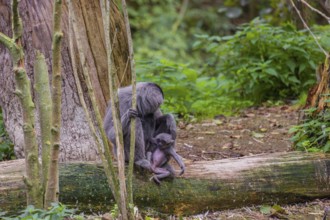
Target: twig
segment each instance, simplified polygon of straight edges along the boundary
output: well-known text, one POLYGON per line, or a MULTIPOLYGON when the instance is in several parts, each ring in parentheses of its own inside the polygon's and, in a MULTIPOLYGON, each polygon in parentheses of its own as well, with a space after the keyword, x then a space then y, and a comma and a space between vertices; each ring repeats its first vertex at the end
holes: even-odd
POLYGON ((253 137, 252 138, 253 140, 261 144, 263 144, 265 143, 253 137))
POLYGON ((115 42, 117 38, 117 32, 118 32, 116 27, 115 31, 112 44, 111 48, 111 56, 113 53, 113 49, 112 48, 114 48, 115 42))
MULTIPOLYGON (((126 1, 122 0, 122 7, 127 35, 129 51, 129 58, 131 71, 132 81, 132 109, 136 111, 136 79, 135 64, 133 48, 133 44, 128 14, 127 9, 126 1)), ((135 149, 135 133, 136 121, 134 117, 131 118, 130 143, 130 157, 129 161, 128 178, 128 190, 129 202, 133 207, 133 193, 132 184, 134 163, 135 149)), ((131 216, 134 216, 134 211, 131 207, 131 216)))
POLYGON ((323 48, 320 44, 316 37, 307 24, 303 18, 300 12, 294 3, 293 0, 290 0, 290 1, 292 5, 296 11, 303 24, 305 27, 310 33, 314 39, 316 43, 320 49, 325 55, 327 57, 329 57, 329 55, 323 48))
POLYGON ((124 77, 126 74, 127 69, 129 61, 129 57, 128 57, 125 67, 124 72, 121 79, 119 83, 119 85, 121 85, 124 79, 124 77))
POLYGON ((172 28, 172 32, 175 33, 180 25, 183 19, 185 14, 188 7, 189 0, 183 0, 183 2, 180 10, 179 15, 176 21, 173 25, 172 28))
POLYGON ((183 144, 184 147, 193 148, 193 146, 186 143, 183 144))
POLYGON ((22 48, 21 48, 16 44, 14 40, 10 38, 1 32, 0 33, 0 43, 4 44, 4 45, 9 51, 14 64, 16 65, 17 63, 17 66, 19 61, 24 59, 24 56, 22 48))
POLYGON ((122 129, 122 125, 120 120, 119 101, 115 80, 115 75, 113 70, 112 72, 112 47, 110 35, 110 0, 106 0, 106 4, 101 0, 101 6, 103 22, 104 31, 106 44, 107 58, 108 68, 109 86, 111 99, 110 100, 113 119, 113 123, 116 136, 117 155, 118 169, 119 182, 120 194, 120 206, 121 218, 125 220, 128 219, 128 215, 127 210, 128 208, 126 198, 127 200, 127 195, 125 177, 125 162, 124 147, 122 129))
POLYGON ((313 7, 304 0, 300 0, 300 1, 313 11, 317 13, 323 17, 328 21, 329 24, 330 22, 330 17, 329 17, 322 12, 317 9, 313 7))

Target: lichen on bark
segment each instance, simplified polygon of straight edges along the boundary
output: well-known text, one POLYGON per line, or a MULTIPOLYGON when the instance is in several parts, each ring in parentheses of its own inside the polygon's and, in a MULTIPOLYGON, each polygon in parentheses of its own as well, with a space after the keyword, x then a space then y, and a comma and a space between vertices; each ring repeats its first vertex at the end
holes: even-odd
POLYGON ((15 77, 16 88, 15 93, 18 97, 21 104, 23 116, 23 125, 22 127, 24 135, 24 147, 26 170, 26 177, 24 177, 25 183, 27 187, 27 204, 40 208, 42 207, 43 199, 39 173, 40 165, 38 159, 38 148, 36 139, 34 111, 35 107, 32 98, 30 81, 27 75, 24 64, 24 54, 21 42, 21 38, 23 30, 22 23, 19 15, 18 6, 18 0, 12 0, 12 25, 13 39, 0 32, 0 42, 4 44, 8 49, 11 55, 13 62, 13 70, 15 77))
POLYGON ((52 103, 53 101, 52 110, 52 116, 51 139, 51 159, 48 174, 48 178, 45 195, 45 207, 50 206, 52 202, 57 202, 59 197, 58 180, 58 164, 60 145, 60 138, 61 116, 61 104, 62 90, 61 82, 62 84, 61 69, 61 43, 63 36, 61 29, 62 2, 63 0, 54 0, 53 23, 53 30, 52 53, 52 103))
POLYGON ((44 56, 38 50, 37 52, 34 67, 35 84, 34 86, 37 98, 37 105, 39 110, 40 120, 40 131, 42 155, 42 183, 43 189, 45 189, 48 178, 48 173, 50 158, 51 136, 51 126, 52 116, 51 112, 52 108, 51 95, 49 82, 48 69, 44 56))

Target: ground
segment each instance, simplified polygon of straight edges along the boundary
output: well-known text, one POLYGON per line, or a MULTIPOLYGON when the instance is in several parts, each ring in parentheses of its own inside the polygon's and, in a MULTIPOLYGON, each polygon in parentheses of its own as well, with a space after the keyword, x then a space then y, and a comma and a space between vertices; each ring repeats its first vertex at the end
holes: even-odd
POLYGON ((207 213, 194 216, 188 219, 217 219, 245 220, 247 219, 252 220, 258 220, 279 219, 302 220, 323 220, 330 219, 330 214, 329 210, 330 204, 330 200, 313 200, 315 201, 303 203, 291 205, 286 205, 281 207, 275 208, 270 207, 267 211, 268 207, 264 206, 256 206, 240 208, 240 209, 222 211, 211 213, 207 213), (326 218, 324 218, 326 211, 327 213, 326 218), (263 208, 264 210, 265 215, 262 212, 263 208))
POLYGON ((244 111, 238 117, 230 117, 218 116, 213 120, 204 121, 200 123, 185 124, 181 122, 177 123, 179 128, 177 143, 177 152, 186 159, 193 160, 213 160, 231 157, 238 157, 264 153, 283 152, 292 150, 292 145, 288 131, 290 127, 298 122, 298 112, 291 107, 287 106, 279 107, 261 107, 248 109, 244 111))
MULTIPOLYGON (((278 106, 274 107, 267 107, 251 108, 243 111, 239 116, 231 117, 218 116, 214 119, 196 123, 186 124, 182 122, 178 122, 178 128, 177 151, 183 158, 191 160, 213 160, 234 157, 246 156, 263 153, 283 152, 293 150, 289 132, 291 126, 297 124, 299 117, 299 111, 290 106, 278 106)), ((248 207, 232 210, 221 211, 213 213, 206 213, 187 218, 190 219, 312 219, 322 219, 324 215, 325 210, 330 209, 330 199, 326 200, 317 200, 300 204, 295 204, 281 207, 259 206, 248 207)))

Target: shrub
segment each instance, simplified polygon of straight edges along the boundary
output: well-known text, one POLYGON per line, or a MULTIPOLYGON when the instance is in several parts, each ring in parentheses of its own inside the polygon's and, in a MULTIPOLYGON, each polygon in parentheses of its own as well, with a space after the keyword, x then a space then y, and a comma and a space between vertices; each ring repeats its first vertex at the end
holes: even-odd
POLYGON ((157 83, 163 88, 165 96, 165 102, 163 108, 165 112, 177 113, 178 115, 186 118, 192 115, 202 118, 214 116, 218 114, 229 114, 237 109, 252 104, 247 101, 237 101, 232 97, 224 93, 230 82, 226 82, 225 79, 219 80, 220 78, 209 76, 203 76, 197 71, 184 64, 180 64, 163 59, 162 60, 143 62, 139 62, 137 66, 137 73, 140 81, 149 81, 157 83))
POLYGON ((305 114, 305 119, 298 125, 291 127, 290 132, 294 134, 291 139, 294 143, 295 149, 303 151, 314 152, 322 151, 323 152, 330 152, 330 111, 328 110, 315 115, 315 108, 304 110, 305 114))
POLYGON ((73 219, 79 220, 85 218, 81 215, 75 215, 76 210, 72 209, 68 209, 65 205, 63 205, 60 203, 53 203, 51 208, 48 210, 37 209, 33 206, 32 205, 28 206, 25 210, 23 210, 19 216, 11 217, 7 217, 3 216, 7 213, 2 212, 1 214, 0 212, 0 218, 6 220, 37 220, 41 219, 46 220, 52 220, 69 219, 73 219))
POLYGON ((213 57, 205 68, 204 73, 211 75, 224 77, 228 80, 233 80, 231 93, 235 92, 245 99, 253 101, 256 104, 269 100, 275 100, 296 98, 301 92, 306 91, 315 81, 315 70, 319 63, 324 60, 324 55, 319 49, 311 36, 305 32, 296 30, 296 28, 289 24, 282 27, 275 27, 263 22, 257 19, 239 28, 235 35, 224 37, 201 35, 195 44, 195 48, 203 49, 213 55, 213 57))

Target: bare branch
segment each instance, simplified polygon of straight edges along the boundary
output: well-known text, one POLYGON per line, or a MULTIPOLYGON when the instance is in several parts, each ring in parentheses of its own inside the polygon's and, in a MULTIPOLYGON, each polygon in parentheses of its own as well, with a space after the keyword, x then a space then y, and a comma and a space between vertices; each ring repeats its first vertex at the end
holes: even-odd
POLYGON ((300 1, 313 11, 317 13, 323 17, 328 21, 329 24, 330 22, 330 17, 329 17, 322 12, 317 9, 313 7, 304 0, 300 0, 300 1))
POLYGON ((35 78, 34 87, 37 98, 36 104, 38 107, 40 118, 39 122, 40 126, 41 142, 42 148, 42 168, 43 188, 45 191, 47 184, 50 159, 51 145, 51 137, 52 107, 51 90, 50 88, 48 70, 44 55, 38 51, 37 52, 34 67, 34 76, 35 78))
MULTIPOLYGON (((125 25, 127 34, 129 51, 129 58, 131 71, 132 79, 132 109, 136 110, 136 78, 135 65, 133 47, 132 35, 131 34, 129 19, 127 9, 126 1, 122 0, 122 8, 124 16, 125 25)), ((133 191, 132 182, 134 165, 135 145, 135 133, 136 121, 134 117, 131 118, 130 145, 130 157, 129 161, 128 178, 128 191, 129 201, 133 206, 133 191)))
POLYGON ((128 210, 127 197, 125 173, 125 164, 124 145, 123 138, 122 125, 120 120, 119 101, 117 89, 115 81, 115 74, 113 70, 112 59, 112 47, 110 35, 110 0, 106 0, 105 5, 103 0, 100 0, 102 13, 104 32, 105 36, 107 57, 108 67, 108 71, 109 83, 111 108, 113 119, 113 123, 116 136, 117 155, 119 183, 120 192, 120 203, 118 204, 122 216, 120 217, 124 220, 128 219, 128 215, 127 210, 128 210))
POLYGON ((23 51, 19 46, 19 45, 16 44, 14 40, 9 37, 1 32, 0 33, 0 43, 2 43, 9 51, 14 64, 14 65, 18 65, 18 62, 23 59, 24 56, 23 51))
POLYGON ((60 138, 61 116, 62 81, 61 72, 61 43, 63 35, 61 28, 62 2, 62 0, 54 0, 53 23, 53 28, 52 51, 52 99, 53 103, 52 108, 52 112, 51 145, 52 143, 51 152, 51 161, 49 165, 48 179, 45 196, 45 206, 51 206, 51 202, 57 202, 59 194, 58 165, 58 160, 60 148, 60 138))
POLYGON ((327 53, 323 47, 322 47, 317 39, 317 38, 311 30, 303 18, 300 12, 294 3, 293 0, 290 0, 290 1, 292 5, 296 11, 303 24, 305 27, 310 33, 314 39, 316 43, 320 49, 324 54, 327 58, 329 56, 328 51, 327 53))

